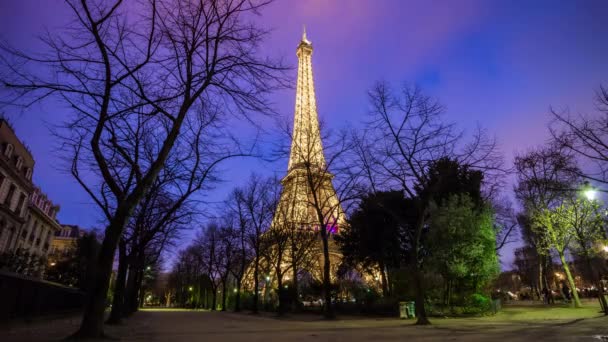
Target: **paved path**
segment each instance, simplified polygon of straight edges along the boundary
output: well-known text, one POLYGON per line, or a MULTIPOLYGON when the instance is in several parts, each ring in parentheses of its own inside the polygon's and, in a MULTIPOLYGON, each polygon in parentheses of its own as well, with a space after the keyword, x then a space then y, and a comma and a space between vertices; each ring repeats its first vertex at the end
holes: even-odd
MULTIPOLYGON (((608 335, 608 318, 602 317, 579 319, 536 320, 532 322, 516 321, 503 317, 456 319, 435 319, 432 326, 423 327, 413 326, 411 321, 402 321, 394 319, 365 319, 355 318, 332 321, 324 321, 308 316, 280 319, 242 314, 198 311, 143 311, 128 320, 124 326, 106 328, 107 333, 124 341, 245 341, 249 342, 262 341, 398 341, 410 340, 418 341, 603 341, 596 335, 608 335)), ((74 331, 79 322, 77 317, 17 324, 0 327, 0 341, 57 341, 74 331)))

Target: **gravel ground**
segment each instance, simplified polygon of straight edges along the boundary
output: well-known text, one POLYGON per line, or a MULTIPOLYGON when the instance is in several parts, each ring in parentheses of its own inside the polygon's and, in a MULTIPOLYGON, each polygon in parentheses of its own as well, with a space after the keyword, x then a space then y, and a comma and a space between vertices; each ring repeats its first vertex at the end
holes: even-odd
MULTIPOLYGON (((419 327, 412 325, 413 321, 403 321, 396 319, 380 319, 347 317, 332 321, 324 321, 310 315, 294 316, 278 319, 269 315, 255 316, 244 313, 240 314, 216 312, 176 310, 144 310, 127 320, 124 325, 107 327, 106 334, 124 341, 340 341, 395 341, 399 340, 428 341, 533 341, 537 340, 558 341, 602 341, 601 336, 606 336, 604 341, 608 341, 608 318, 598 315, 596 310, 573 311, 573 309, 540 310, 516 308, 507 308, 496 316, 480 318, 466 318, 435 319, 432 326, 419 327)), ((60 340, 76 329, 79 322, 78 316, 52 319, 41 319, 31 322, 14 322, 0 326, 0 341, 55 341, 60 340)))

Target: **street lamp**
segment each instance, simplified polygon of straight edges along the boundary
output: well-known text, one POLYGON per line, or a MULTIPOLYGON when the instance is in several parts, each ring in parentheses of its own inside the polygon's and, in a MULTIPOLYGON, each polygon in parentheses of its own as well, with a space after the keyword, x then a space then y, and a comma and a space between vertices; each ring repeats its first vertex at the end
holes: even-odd
POLYGON ((608 253, 608 245, 604 245, 602 248, 604 252, 608 253))
POLYGON ((191 292, 193 291, 193 287, 191 286, 187 289, 191 292))
POLYGON ((585 197, 590 201, 592 201, 596 199, 597 197, 597 190, 596 190, 592 188, 588 188, 590 189, 586 189, 584 192, 585 197))

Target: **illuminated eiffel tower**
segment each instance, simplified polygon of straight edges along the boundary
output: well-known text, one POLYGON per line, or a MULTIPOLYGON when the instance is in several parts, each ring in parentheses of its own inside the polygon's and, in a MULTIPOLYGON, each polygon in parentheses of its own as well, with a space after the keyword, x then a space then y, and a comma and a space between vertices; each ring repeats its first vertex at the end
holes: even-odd
POLYGON ((331 181, 333 176, 328 172, 322 144, 318 118, 312 68, 312 43, 307 39, 305 29, 302 38, 296 52, 299 60, 293 131, 287 175, 282 181, 283 188, 273 221, 272 227, 277 228, 285 225, 285 223, 295 224, 303 228, 318 230, 320 222, 317 212, 317 208, 321 208, 325 220, 324 224, 330 233, 334 234, 339 233, 340 227, 344 225, 344 214, 331 181))
MULTIPOLYGON (((333 175, 329 173, 323 150, 319 125, 312 68, 312 56, 313 48, 312 43, 308 40, 304 29, 303 35, 296 51, 299 61, 296 94, 293 133, 287 174, 282 180, 282 191, 273 220, 271 229, 277 229, 294 228, 313 232, 324 228, 331 235, 340 233, 340 229, 345 229, 345 217, 332 182, 333 175)), ((320 238, 313 254, 315 269, 310 272, 319 275, 323 261, 322 244, 320 238)), ((330 260, 332 264, 332 275, 337 266, 341 255, 330 237, 330 260)))

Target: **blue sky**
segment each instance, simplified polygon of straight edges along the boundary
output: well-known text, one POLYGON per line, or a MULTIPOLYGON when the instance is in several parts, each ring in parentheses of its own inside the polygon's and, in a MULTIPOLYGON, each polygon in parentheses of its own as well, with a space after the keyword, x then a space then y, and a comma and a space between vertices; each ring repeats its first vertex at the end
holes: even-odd
MULTIPOLYGON (((605 22, 608 2, 597 0, 565 1, 473 1, 331 0, 279 0, 269 6, 260 19, 261 24, 274 30, 264 50, 271 56, 283 56, 293 67, 297 62, 295 48, 301 35, 302 25, 306 24, 309 38, 314 46, 313 64, 319 112, 322 121, 331 129, 360 125, 365 118, 367 109, 366 91, 377 80, 417 84, 446 105, 446 117, 469 130, 479 123, 497 136, 508 163, 516 152, 522 152, 546 141, 549 106, 568 108, 574 113, 586 113, 593 109, 593 92, 601 83, 608 84, 608 26, 605 22)), ((52 138, 45 123, 60 120, 67 114, 66 109, 52 101, 21 112, 5 109, 5 114, 10 117, 19 135, 30 147, 36 159, 34 181, 62 208, 58 216, 61 222, 89 227, 96 226, 98 217, 88 197, 70 177, 58 170, 59 162, 52 138)), ((19 47, 35 51, 41 47, 35 36, 45 28, 55 30, 68 20, 68 9, 62 1, 0 1, 0 37, 19 47)), ((286 170, 287 160, 281 160, 270 165, 246 158, 224 165, 224 182, 205 196, 210 202, 221 201, 233 186, 241 184, 251 171, 281 176, 286 170)), ((287 90, 275 94, 276 108, 282 118, 292 120, 295 91, 287 90)), ((510 265, 509 249, 503 258, 506 267, 510 265)), ((251 130, 240 125, 244 135, 251 130)), ((263 125, 274 126, 269 119, 263 125)))

